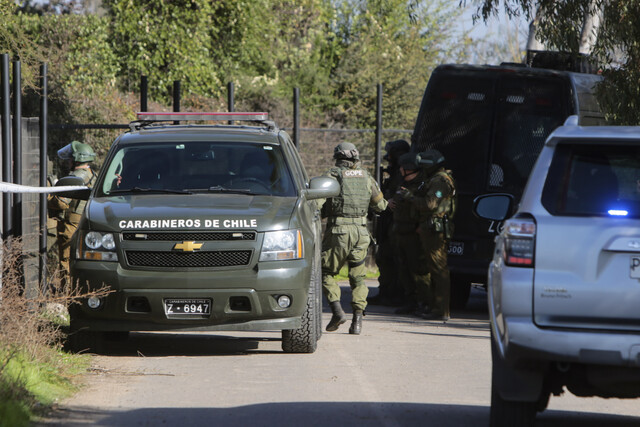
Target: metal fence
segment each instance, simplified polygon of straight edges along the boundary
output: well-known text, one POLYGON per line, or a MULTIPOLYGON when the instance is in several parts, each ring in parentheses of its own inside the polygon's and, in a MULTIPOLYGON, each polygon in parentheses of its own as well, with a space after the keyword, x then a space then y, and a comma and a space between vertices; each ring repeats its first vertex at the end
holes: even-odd
MULTIPOLYGON (((48 146, 65 146, 70 140, 78 139, 97 147, 96 141, 108 141, 107 147, 120 133, 129 128, 129 124, 49 124, 48 119, 48 109, 47 64, 41 64, 41 112, 38 118, 21 119, 20 61, 13 61, 13 98, 10 95, 9 57, 4 53, 0 57, 0 128, 2 140, 0 159, 2 166, 2 182, 45 187, 52 168, 47 151, 48 146), (11 113, 10 99, 13 99, 13 114, 11 113)), ((351 129, 305 128, 300 126, 300 116, 299 89, 293 89, 293 127, 283 129, 290 133, 308 171, 311 176, 320 175, 333 165, 333 148, 342 141, 352 142, 359 148, 363 165, 379 182, 381 178, 381 152, 382 140, 409 138, 413 130, 405 129, 382 129, 382 84, 377 85, 377 110, 376 127, 372 129, 351 129)), ((11 237, 24 237, 26 253, 25 273, 29 283, 46 283, 47 225, 46 195, 12 193, 4 192, 1 214, 2 237, 5 242, 11 237)), ((147 111, 147 77, 141 76, 140 111, 147 111)), ((174 82, 173 111, 180 111, 180 82, 174 82)), ((228 112, 234 112, 234 86, 228 83, 228 112)), ((97 152, 99 158, 104 158, 104 153, 97 152)))

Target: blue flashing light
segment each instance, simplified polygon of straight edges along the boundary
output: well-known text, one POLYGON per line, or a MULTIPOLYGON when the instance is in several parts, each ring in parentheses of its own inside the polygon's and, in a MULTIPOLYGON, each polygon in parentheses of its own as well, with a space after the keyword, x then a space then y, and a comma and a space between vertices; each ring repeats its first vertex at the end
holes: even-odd
POLYGON ((611 209, 607 211, 609 215, 614 216, 626 216, 628 215, 628 211, 627 210, 617 209, 611 209))

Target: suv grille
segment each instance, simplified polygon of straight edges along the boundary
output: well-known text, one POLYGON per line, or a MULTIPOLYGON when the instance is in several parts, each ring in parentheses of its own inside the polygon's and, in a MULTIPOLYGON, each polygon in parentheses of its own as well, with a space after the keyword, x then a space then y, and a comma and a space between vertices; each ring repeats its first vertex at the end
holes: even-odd
POLYGON ((252 231, 243 231, 241 232, 211 232, 207 233, 185 232, 156 233, 132 232, 127 232, 123 233, 123 240, 130 240, 161 241, 185 240, 202 241, 221 241, 256 240, 256 232, 252 231))
POLYGON ((127 262, 130 266, 143 267, 216 267, 241 266, 248 265, 251 257, 251 250, 237 250, 235 251, 217 251, 186 253, 143 251, 126 251, 127 262))

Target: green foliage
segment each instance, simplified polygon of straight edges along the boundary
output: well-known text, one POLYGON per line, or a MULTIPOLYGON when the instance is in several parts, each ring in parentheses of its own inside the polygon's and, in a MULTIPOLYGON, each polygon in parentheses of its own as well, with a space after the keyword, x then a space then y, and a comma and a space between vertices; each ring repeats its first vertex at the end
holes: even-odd
POLYGON ((147 75, 151 83, 149 95, 170 100, 174 80, 180 80, 182 89, 187 93, 195 93, 210 96, 218 96, 222 87, 218 69, 211 54, 209 42, 209 33, 212 27, 212 15, 216 8, 217 3, 206 0, 178 0, 169 2, 160 0, 109 0, 104 3, 110 12, 110 17, 113 49, 121 64, 121 87, 130 90, 137 85, 141 74, 147 75))
POLYGON ((24 352, 7 347, 4 343, 0 343, 0 425, 13 426, 26 426, 30 424, 30 419, 38 413, 38 409, 50 405, 56 401, 72 394, 78 389, 71 381, 72 377, 86 370, 89 365, 89 360, 88 356, 71 355, 50 350, 47 358, 36 358, 24 352))
MULTIPOLYGON (((106 0, 103 5, 108 13, 103 17, 54 11, 57 6, 46 10, 32 5, 17 13, 10 0, 0 0, 0 12, 8 17, 0 32, 0 48, 32 59, 26 67, 32 82, 37 81, 39 59, 49 63, 50 120, 54 123, 124 123, 133 119, 140 75, 149 76, 149 100, 170 109, 173 81, 181 81, 182 108, 200 108, 207 105, 224 108, 227 82, 234 81, 238 109, 266 110, 283 126, 290 126, 292 88, 299 88, 304 123, 310 127, 373 127, 375 122, 376 84, 384 84, 384 123, 387 128, 411 128, 430 72, 439 62, 463 59, 468 40, 451 30, 461 10, 445 0, 222 0, 212 2, 205 0, 106 0), (2 44, 3 33, 10 42, 2 44), (20 37, 29 43, 18 42, 20 37)), ((81 139, 93 146, 101 159, 114 137, 110 132, 76 133, 53 131, 53 151, 73 139, 81 139)), ((34 82, 22 114, 37 115, 39 109, 37 88, 34 82)))
POLYGON ((412 128, 420 100, 432 69, 445 60, 457 61, 464 51, 464 44, 456 42, 451 32, 452 25, 460 12, 451 2, 437 1, 423 3, 409 2, 405 0, 371 0, 367 2, 353 1, 343 1, 336 14, 339 19, 335 31, 343 42, 343 52, 333 75, 338 105, 339 120, 349 127, 374 127, 376 110, 376 83, 384 84, 384 122, 386 127, 412 128))

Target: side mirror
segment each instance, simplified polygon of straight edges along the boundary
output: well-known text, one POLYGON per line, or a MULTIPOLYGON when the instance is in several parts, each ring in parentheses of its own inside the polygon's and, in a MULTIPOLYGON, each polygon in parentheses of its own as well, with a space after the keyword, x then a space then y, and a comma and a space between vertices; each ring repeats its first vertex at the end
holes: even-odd
POLYGON ((56 182, 55 187, 73 187, 66 191, 59 191, 54 194, 60 195, 60 196, 83 200, 88 200, 91 190, 91 188, 86 187, 82 178, 74 176, 68 176, 61 178, 56 182), (84 187, 79 189, 78 187, 84 187))
POLYGON ((322 198, 329 198, 334 197, 340 194, 340 187, 338 182, 334 178, 328 177, 315 177, 310 180, 309 184, 309 188, 305 191, 307 200, 312 200, 322 198))
POLYGON ((473 204, 473 211, 478 217, 490 220, 501 221, 510 216, 511 211, 513 204, 513 196, 509 194, 495 193, 497 194, 489 194, 481 195, 475 198, 473 204))

